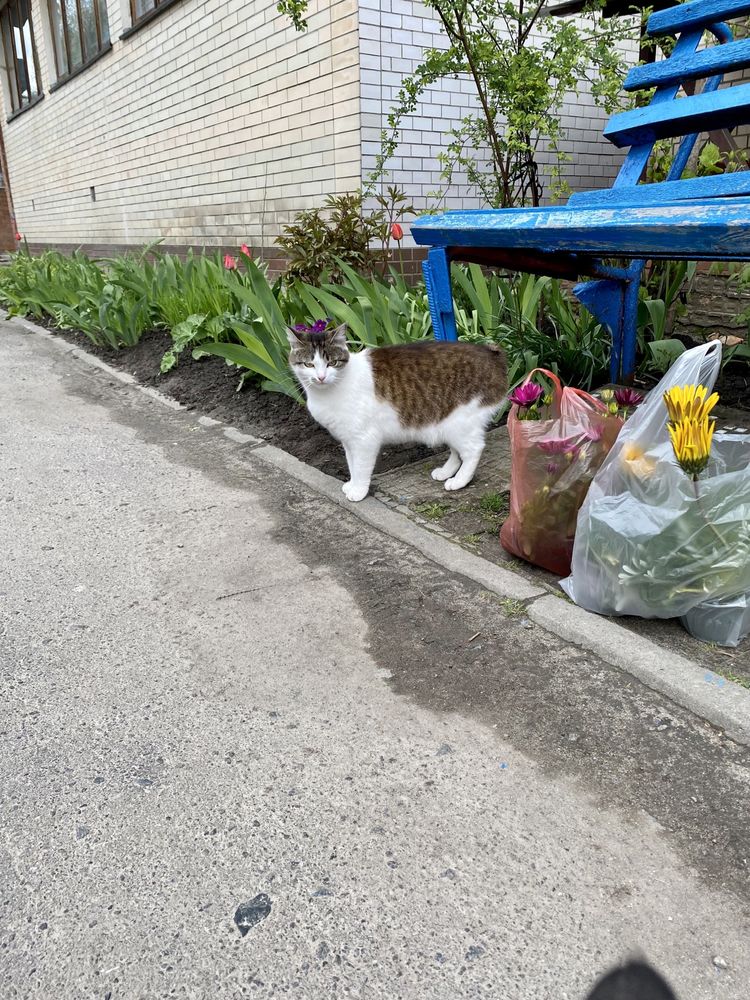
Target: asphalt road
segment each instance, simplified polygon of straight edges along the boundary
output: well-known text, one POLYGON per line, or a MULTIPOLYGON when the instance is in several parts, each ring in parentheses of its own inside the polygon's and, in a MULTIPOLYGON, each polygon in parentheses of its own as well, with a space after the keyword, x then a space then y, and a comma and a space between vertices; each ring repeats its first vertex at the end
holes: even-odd
POLYGON ((516 612, 263 463, 254 453, 74 359, 55 344, 2 323, 0 338, 0 997, 71 1000, 241 997, 578 1000, 602 970, 638 950, 670 978, 684 1000, 746 1000, 750 981, 749 753, 626 675, 545 633, 516 612))

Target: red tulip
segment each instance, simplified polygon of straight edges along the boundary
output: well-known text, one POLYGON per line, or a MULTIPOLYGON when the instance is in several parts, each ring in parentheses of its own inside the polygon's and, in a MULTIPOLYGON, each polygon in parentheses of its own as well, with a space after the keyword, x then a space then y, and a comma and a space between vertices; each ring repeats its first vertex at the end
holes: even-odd
POLYGON ((250 248, 245 242, 240 247, 240 252, 249 258, 253 256, 250 248))
POLYGON ((224 267, 227 269, 237 269, 237 259, 227 253, 224 258, 224 267))
POLYGON ((391 226, 391 237, 397 242, 402 240, 404 234, 402 226, 398 223, 393 223, 391 226))
POLYGON ((15 235, 16 242, 17 241, 21 241, 23 238, 22 234, 20 232, 16 232, 15 235))

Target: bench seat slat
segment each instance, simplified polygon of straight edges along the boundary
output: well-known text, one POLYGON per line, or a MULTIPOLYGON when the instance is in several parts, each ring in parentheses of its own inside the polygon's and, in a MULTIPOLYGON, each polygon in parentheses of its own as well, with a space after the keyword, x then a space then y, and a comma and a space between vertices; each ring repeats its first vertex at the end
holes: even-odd
POLYGON ((412 236, 418 244, 440 247, 460 246, 513 248, 552 253, 562 252, 601 256, 643 258, 662 256, 689 259, 736 259, 750 257, 750 198, 735 198, 723 201, 709 200, 667 205, 611 208, 575 208, 564 206, 548 208, 448 212, 438 216, 420 218, 412 227, 412 236))
POLYGON ((742 84, 723 90, 713 91, 658 104, 652 104, 613 116, 602 133, 617 147, 645 144, 660 139, 733 127, 750 122, 750 84, 742 84))
POLYGON ((668 181, 625 187, 578 192, 569 197, 568 205, 578 207, 587 207, 616 205, 649 204, 656 205, 666 202, 745 195, 750 196, 750 170, 672 181, 668 181))
POLYGON ((669 35, 684 31, 691 28, 703 27, 726 20, 743 16, 750 13, 750 0, 690 0, 692 1, 652 13, 648 21, 647 31, 650 36, 669 35))
POLYGON ((744 39, 739 41, 713 46, 682 58, 674 56, 654 63, 638 66, 632 69, 624 81, 623 88, 628 91, 633 91, 654 86, 663 86, 689 80, 695 80, 750 66, 750 39, 744 39))

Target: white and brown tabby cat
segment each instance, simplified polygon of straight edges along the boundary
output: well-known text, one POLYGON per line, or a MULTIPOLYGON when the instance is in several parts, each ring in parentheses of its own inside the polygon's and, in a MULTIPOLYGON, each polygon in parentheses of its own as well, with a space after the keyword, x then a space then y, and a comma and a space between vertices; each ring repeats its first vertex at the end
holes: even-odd
POLYGON ((378 454, 385 444, 419 443, 432 447, 447 445, 451 451, 446 463, 432 472, 433 479, 444 481, 446 491, 464 488, 473 478, 485 444, 486 428, 507 394, 506 360, 500 349, 471 344, 424 341, 406 345, 368 349, 353 353, 348 350, 344 327, 317 332, 289 330, 290 364, 305 393, 310 414, 344 446, 351 479, 341 487, 349 500, 360 501, 367 495, 378 454))

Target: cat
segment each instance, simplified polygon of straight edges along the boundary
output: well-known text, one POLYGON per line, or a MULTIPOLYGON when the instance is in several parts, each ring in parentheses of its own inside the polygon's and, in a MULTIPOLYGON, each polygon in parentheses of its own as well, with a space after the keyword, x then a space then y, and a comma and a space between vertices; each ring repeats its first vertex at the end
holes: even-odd
POLYGON ((372 474, 380 450, 385 444, 419 443, 432 447, 447 445, 451 452, 444 464, 432 472, 433 479, 444 482, 445 490, 460 490, 472 480, 485 445, 486 428, 507 395, 506 359, 500 348, 473 344, 429 341, 349 352, 345 326, 318 331, 289 329, 290 366, 305 392, 309 413, 343 445, 351 479, 341 487, 349 501, 359 502, 368 494, 372 474))

